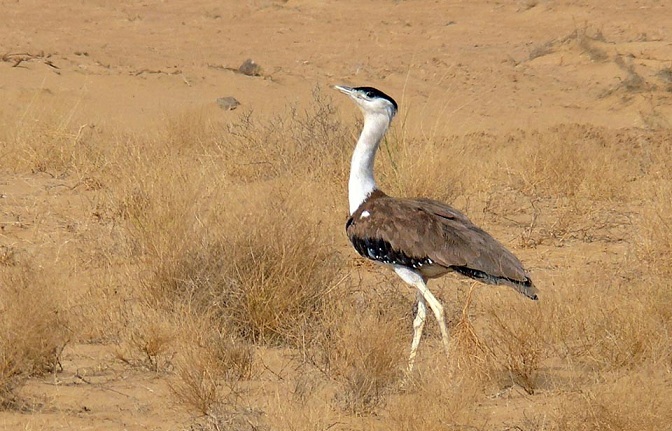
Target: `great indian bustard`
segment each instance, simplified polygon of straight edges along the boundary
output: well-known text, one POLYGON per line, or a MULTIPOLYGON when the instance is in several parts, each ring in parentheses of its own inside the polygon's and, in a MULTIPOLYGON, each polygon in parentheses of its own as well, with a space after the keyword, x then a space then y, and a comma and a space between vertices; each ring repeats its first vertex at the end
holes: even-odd
POLYGON ((423 329, 428 305, 438 321, 444 347, 448 353, 448 334, 445 323, 443 307, 427 287, 427 281, 453 271, 485 283, 509 285, 532 300, 537 300, 537 290, 519 260, 492 236, 472 223, 465 215, 443 203, 427 199, 406 199, 390 197, 377 188, 373 173, 375 155, 379 145, 398 109, 397 104, 391 97, 374 88, 334 86, 354 101, 364 115, 363 129, 353 152, 349 182, 349 217, 346 224, 347 235, 359 255, 391 267, 402 280, 417 289, 417 313, 413 323, 414 332, 407 371, 412 370, 423 329))

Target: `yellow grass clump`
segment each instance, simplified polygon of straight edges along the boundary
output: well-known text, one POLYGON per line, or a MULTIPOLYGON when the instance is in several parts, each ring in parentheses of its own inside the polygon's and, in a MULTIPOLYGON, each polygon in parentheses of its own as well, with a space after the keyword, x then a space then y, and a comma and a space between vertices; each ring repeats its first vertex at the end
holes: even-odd
POLYGON ((0 266, 0 409, 22 408, 25 404, 18 391, 29 377, 41 375, 58 370, 62 351, 68 342, 70 337, 67 322, 67 312, 60 298, 62 285, 57 278, 49 278, 45 272, 27 261, 10 266, 0 266))

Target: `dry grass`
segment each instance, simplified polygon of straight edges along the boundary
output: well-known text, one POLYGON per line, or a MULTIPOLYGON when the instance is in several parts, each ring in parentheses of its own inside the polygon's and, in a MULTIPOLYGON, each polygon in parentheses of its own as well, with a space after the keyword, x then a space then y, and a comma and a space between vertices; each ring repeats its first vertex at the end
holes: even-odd
POLYGON ((65 308, 58 297, 58 290, 62 287, 54 278, 50 281, 46 271, 38 269, 31 263, 26 262, 11 266, 0 266, 0 409, 22 408, 24 402, 17 392, 29 377, 42 375, 57 370, 61 354, 69 339, 65 308))
MULTIPOLYGON (((587 126, 563 125, 544 132, 519 132, 508 137, 509 142, 508 149, 502 149, 502 158, 510 163, 506 170, 510 176, 511 185, 529 196, 548 198, 580 198, 621 201, 630 199, 628 185, 639 170, 643 158, 641 152, 642 148, 636 143, 637 136, 629 136, 618 139, 615 133, 607 132, 587 126), (608 165, 611 169, 605 170, 608 165)), ((503 172, 499 169, 493 172, 503 172)))
POLYGON ((411 390, 399 396, 392 397, 387 407, 388 413, 394 424, 394 429, 408 431, 420 429, 433 430, 442 430, 479 429, 487 420, 478 416, 473 408, 473 403, 482 398, 482 389, 479 383, 468 377, 454 373, 444 366, 436 364, 426 370, 424 374, 411 390))
POLYGON ((460 143, 453 139, 443 141, 437 140, 401 138, 398 133, 392 133, 381 145, 377 171, 380 183, 385 185, 386 191, 393 196, 428 197, 447 202, 451 202, 464 192, 463 176, 465 169, 451 161, 456 152, 463 152, 464 148, 460 148, 460 143), (446 162, 450 162, 451 169, 446 169, 446 162), (429 155, 433 157, 419 157, 419 155, 429 155))
POLYGON ((289 107, 288 112, 269 119, 259 119, 250 112, 244 112, 237 121, 228 124, 216 140, 216 156, 221 158, 227 175, 234 181, 249 182, 284 177, 311 179, 319 179, 324 185, 340 187, 347 176, 352 146, 352 131, 342 124, 330 99, 324 95, 320 87, 316 87, 313 92, 314 103, 307 108, 289 107))
POLYGON ((654 370, 648 370, 644 373, 638 373, 619 379, 615 382, 599 386, 581 393, 568 396, 555 414, 555 423, 552 430, 573 429, 585 431, 594 430, 670 429, 670 421, 672 417, 672 404, 670 400, 670 385, 669 376, 654 370))
POLYGON ((268 206, 259 213, 249 214, 234 222, 212 239, 206 238, 214 232, 195 233, 202 240, 185 245, 177 243, 173 248, 180 251, 176 256, 161 261, 147 287, 158 300, 168 304, 177 300, 203 312, 214 313, 222 324, 228 325, 242 338, 251 342, 273 345, 286 344, 297 346, 310 334, 311 327, 319 318, 326 302, 332 298, 332 293, 342 280, 343 261, 339 255, 333 252, 333 242, 320 231, 304 211, 279 198, 280 202, 274 202, 270 196, 268 206))
POLYGON ((534 45, 530 50, 527 60, 532 60, 555 52, 563 49, 578 49, 582 54, 587 55, 592 62, 603 62, 609 59, 608 45, 600 29, 594 30, 586 23, 581 27, 578 27, 568 35, 560 38, 547 41, 543 43, 534 45))
POLYGON ((399 387, 407 359, 406 352, 408 341, 403 330, 404 315, 402 307, 409 304, 392 295, 387 298, 373 296, 363 300, 362 296, 355 295, 359 302, 359 306, 343 298, 329 310, 328 319, 324 326, 325 330, 319 339, 319 351, 323 356, 322 361, 316 364, 323 368, 328 376, 337 382, 339 387, 335 398, 339 406, 347 411, 357 414, 371 413, 384 404, 388 395, 395 392, 399 387))
POLYGON ((542 317, 539 307, 532 309, 536 304, 520 304, 524 309, 525 318, 521 318, 521 314, 510 315, 508 305, 497 304, 500 306, 492 309, 492 322, 490 326, 492 333, 488 345, 496 361, 506 372, 512 383, 519 385, 529 394, 534 394, 537 384, 538 375, 542 364, 547 355, 545 350, 546 346, 542 335, 540 326, 536 324, 542 317))
POLYGON ((119 361, 169 381, 177 404, 200 416, 193 429, 262 428, 274 418, 289 429, 327 428, 336 424, 355 429, 662 429, 669 421, 672 316, 669 283, 672 254, 669 131, 613 130, 569 124, 543 131, 518 131, 503 136, 483 134, 417 139, 395 130, 381 149, 379 183, 392 194, 429 196, 455 203, 524 259, 542 293, 539 303, 525 301, 506 288, 477 286, 469 303, 466 284, 449 277, 430 286, 446 302, 452 334, 451 359, 446 361, 431 317, 418 356, 417 373, 406 380, 404 372, 412 331, 412 294, 368 265, 358 268, 343 233, 347 168, 356 129, 342 125, 329 101, 317 92, 312 105, 269 120, 245 112, 228 124, 197 111, 169 120, 164 131, 144 136, 101 138, 94 130, 61 120, 31 127, 23 120, 2 136, 3 155, 14 144, 6 166, 16 172, 44 172, 78 181, 91 178, 92 231, 75 238, 95 280, 67 319, 54 290, 69 287, 33 264, 24 265, 22 244, 2 244, 0 251, 1 396, 4 407, 16 407, 19 386, 27 377, 54 370, 67 339, 117 344, 119 361), (288 365, 272 373, 264 361, 269 352, 282 352, 288 365), (65 330, 70 318, 81 328, 72 334, 65 330))
POLYGON ((653 199, 651 203, 644 212, 642 221, 639 227, 639 239, 636 252, 638 260, 649 269, 651 275, 665 279, 669 278, 672 273, 672 216, 672 186, 668 182, 650 191, 653 199))
MULTIPOLYGON (((196 333, 193 327, 181 333, 189 333, 200 338, 201 343, 195 343, 186 339, 182 340, 182 350, 175 365, 175 372, 177 379, 171 384, 171 388, 177 400, 191 410, 206 415, 215 414, 225 408, 237 406, 237 399, 242 395, 241 382, 251 377, 254 354, 251 345, 244 343, 223 332, 208 330, 203 320, 196 333)), ((206 324, 212 324, 211 320, 206 324)))
POLYGON ((3 167, 17 172, 30 171, 34 173, 46 173, 52 176, 61 178, 73 175, 81 180, 104 168, 107 158, 103 147, 98 145, 99 132, 92 124, 73 124, 73 115, 77 107, 69 107, 64 111, 62 106, 58 106, 42 95, 38 94, 31 103, 15 118, 5 120, 8 122, 0 133, 0 155, 3 160, 3 167))

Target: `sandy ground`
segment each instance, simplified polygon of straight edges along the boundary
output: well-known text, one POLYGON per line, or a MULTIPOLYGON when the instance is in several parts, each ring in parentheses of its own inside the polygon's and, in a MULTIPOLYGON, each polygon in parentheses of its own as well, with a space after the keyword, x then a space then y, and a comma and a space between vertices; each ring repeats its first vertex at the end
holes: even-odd
MULTIPOLYGON (((672 122, 672 14, 665 1, 502 1, 357 0, 219 1, 211 0, 77 1, 0 0, 0 116, 37 110, 36 99, 70 114, 70 124, 94 126, 101 133, 131 133, 160 124, 167 116, 203 109, 231 115, 217 106, 216 98, 234 96, 243 108, 269 114, 290 104, 307 104, 315 87, 343 84, 376 86, 397 98, 411 134, 429 136, 480 131, 499 133, 515 129, 541 129, 561 123, 585 123, 613 128, 670 126, 672 122), (235 71, 248 58, 261 65, 261 76, 247 76, 235 71)), ((171 405, 166 382, 151 373, 130 370, 116 359, 114 349, 97 344, 67 346, 60 374, 32 381, 25 390, 42 396, 46 404, 37 414, 0 413, 0 429, 183 429, 190 417, 171 405)), ((36 253, 52 254, 56 260, 77 234, 76 226, 85 216, 86 187, 64 183, 45 174, 16 176, 4 173, 0 176, 2 244, 17 244, 36 253), (24 229, 40 223, 41 229, 24 229)), ((88 267, 84 264, 72 268, 72 290, 86 288, 88 267)), ((348 120, 355 117, 347 99, 334 98, 348 120)))
POLYGON ((138 128, 163 115, 213 105, 217 97, 234 96, 246 107, 261 111, 276 111, 290 102, 303 102, 317 84, 326 87, 335 83, 372 84, 397 97, 417 128, 456 132, 538 127, 565 122, 584 122, 615 127, 646 126, 645 116, 665 104, 670 83, 656 74, 671 61, 668 29, 672 20, 662 2, 553 2, 297 1, 233 2, 75 2, 3 1, 2 6, 2 109, 24 109, 37 91, 45 92, 81 113, 80 121, 122 128, 138 128), (646 80, 640 97, 624 97, 617 89, 627 78, 631 66, 646 80), (263 77, 253 78, 231 72, 250 57, 262 67, 263 77), (25 53, 31 55, 17 66, 16 61, 25 53), (572 35, 588 35, 585 44, 572 35), (620 56, 622 64, 603 59, 620 56))

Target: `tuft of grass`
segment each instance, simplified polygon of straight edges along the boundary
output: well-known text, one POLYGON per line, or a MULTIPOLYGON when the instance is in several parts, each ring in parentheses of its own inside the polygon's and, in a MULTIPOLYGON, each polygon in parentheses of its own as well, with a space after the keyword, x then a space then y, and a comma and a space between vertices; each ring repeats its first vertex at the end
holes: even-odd
POLYGON ((492 306, 489 328, 492 332, 488 341, 488 348, 494 356, 496 362, 505 370, 512 382, 519 385, 530 395, 534 394, 538 384, 539 371, 546 356, 545 341, 540 332, 540 326, 536 323, 541 321, 542 312, 536 304, 525 304, 527 309, 525 313, 512 313, 508 303, 501 308, 492 306))
MULTIPOLYGON (((315 369, 336 384, 335 402, 345 411, 357 415, 367 415, 378 411, 397 390, 405 371, 410 340, 407 329, 411 328, 411 315, 412 303, 402 295, 397 286, 370 282, 366 285, 349 283, 325 309, 316 335, 306 347, 301 358, 308 370, 315 369)), ((295 388, 300 400, 305 397, 320 384, 313 378, 309 378, 295 388)))
POLYGON ((608 52, 600 46, 605 44, 605 38, 602 32, 598 30, 591 32, 587 23, 581 28, 577 28, 569 34, 561 38, 548 41, 535 45, 530 51, 528 55, 528 60, 532 60, 550 54, 554 52, 563 45, 567 45, 573 48, 578 48, 582 53, 587 55, 592 62, 603 62, 608 60, 609 56, 608 52))
POLYGON ((478 287, 475 282, 471 282, 459 319, 451 331, 451 344, 449 364, 452 375, 456 378, 466 379, 474 385, 483 387, 488 383, 508 387, 516 383, 529 394, 533 394, 538 386, 538 379, 543 361, 546 357, 546 341, 542 334, 544 328, 534 322, 542 321, 543 312, 537 303, 530 303, 519 298, 515 307, 522 310, 516 313, 511 313, 511 302, 501 297, 489 297, 483 305, 478 301, 472 304, 474 288, 478 287), (484 314, 474 321, 471 315, 476 313, 484 314))
POLYGON ((628 93, 640 93, 655 87, 655 85, 651 83, 637 72, 633 63, 632 62, 626 63, 622 56, 618 56, 614 59, 614 63, 626 74, 619 83, 607 89, 600 94, 599 97, 606 97, 618 92, 621 91, 628 93))
POLYGON ((449 358, 454 376, 463 373, 471 377, 475 380, 484 380, 488 378, 493 368, 492 355, 484 341, 472 322, 469 311, 473 296, 473 292, 476 282, 472 282, 463 305, 462 310, 455 326, 451 329, 450 340, 450 354, 449 358))
POLYGON ((305 110, 291 105, 286 112, 270 119, 259 119, 250 112, 243 112, 237 120, 228 124, 225 130, 214 143, 217 149, 215 153, 222 161, 227 174, 236 182, 250 182, 288 176, 297 178, 322 180, 326 184, 334 184, 339 187, 346 183, 351 152, 354 145, 353 132, 341 122, 330 97, 324 95, 319 86, 313 90, 313 103, 305 110))
POLYGON ((668 340, 670 331, 670 322, 663 319, 657 311, 659 301, 669 301, 670 296, 661 288, 662 284, 629 278, 626 271, 619 273, 615 271, 607 276, 604 268, 585 268, 584 273, 567 277, 562 286, 549 293, 542 308, 548 317, 538 320, 546 323, 542 326, 544 339, 548 351, 552 351, 579 370, 579 374, 594 373, 601 378, 606 373, 628 372, 645 364, 663 362, 669 358, 670 352, 668 340))
POLYGON ((75 108, 64 114, 61 108, 55 107, 38 96, 36 102, 32 104, 11 124, 0 132, 0 155, 4 161, 3 165, 17 172, 47 173, 53 177, 63 178, 74 174, 79 179, 96 182, 101 173, 106 167, 107 155, 95 125, 75 123, 73 119, 75 108))
POLYGON ((0 266, 13 266, 17 264, 17 253, 15 247, 9 246, 2 244, 4 245, 0 245, 0 266))
POLYGON ((662 82, 666 91, 672 92, 672 67, 667 66, 660 69, 656 74, 656 75, 662 82))
POLYGON ((601 33, 591 37, 584 32, 578 32, 577 35, 576 42, 579 48, 594 62, 601 62, 606 61, 609 57, 608 53, 604 49, 600 48, 596 42, 605 42, 601 33))
POLYGON ((464 172, 463 168, 455 165, 450 160, 462 151, 459 140, 455 139, 438 140, 424 139, 404 139, 393 133, 381 144, 380 153, 380 161, 377 167, 377 174, 386 191, 394 196, 409 197, 428 197, 446 202, 450 202, 463 191, 461 176, 464 172))
POLYGON ((514 187, 519 187, 525 194, 543 197, 586 197, 596 199, 622 199, 628 197, 628 188, 623 186, 631 181, 633 173, 638 172, 637 147, 623 146, 612 138, 609 133, 589 126, 573 125, 562 125, 553 128, 545 133, 522 133, 509 137, 514 145, 509 144, 507 152, 512 150, 517 152, 515 158, 519 163, 514 167, 508 169, 510 173, 515 173, 520 182, 514 187), (603 166, 614 167, 605 173, 603 166), (581 154, 590 154, 590 157, 582 157, 581 154))
POLYGON ((668 377, 661 375, 660 371, 652 370, 646 370, 646 377, 641 373, 628 376, 612 383, 599 385, 591 389, 567 396, 558 409, 554 413, 554 430, 572 429, 586 431, 599 430, 668 429, 672 418, 671 392, 668 377), (652 373, 656 378, 650 377, 652 373))
POLYGON ((254 345, 287 346, 303 349, 322 333, 325 312, 341 294, 346 266, 337 246, 336 234, 342 232, 343 218, 331 209, 333 188, 342 192, 344 181, 332 188, 329 182, 314 184, 329 171, 345 178, 347 167, 344 136, 350 133, 337 122, 326 100, 303 112, 295 110, 279 123, 265 123, 245 114, 235 124, 222 127, 199 111, 172 119, 164 135, 133 140, 120 165, 120 177, 103 214, 124 226, 130 257, 138 268, 129 272, 132 281, 140 284, 137 314, 148 317, 140 320, 128 315, 129 328, 124 334, 128 357, 142 366, 175 373, 174 397, 191 410, 214 415, 233 408, 241 382, 251 378, 254 345), (268 170, 257 165, 258 157, 269 157, 281 166, 268 170), (181 321, 199 321, 198 327, 211 329, 196 331, 182 326, 181 321), (269 133, 276 142, 264 141, 269 133))
POLYGON ((171 316, 143 303, 130 305, 126 303, 125 307, 133 309, 126 316, 127 326, 123 332, 121 347, 116 351, 117 358, 130 366, 147 369, 156 373, 164 373, 172 371, 176 354, 176 339, 180 336, 181 328, 171 321, 171 316))
POLYGON ((556 41, 549 41, 534 45, 529 51, 528 56, 528 60, 530 61, 544 56, 553 53, 555 47, 556 41))
POLYGON ((22 403, 16 391, 25 383, 27 378, 55 371, 60 364, 61 354, 69 339, 66 314, 57 294, 61 287, 53 281, 59 279, 50 275, 28 263, 23 262, 11 267, 0 266, 0 409, 20 408, 22 403))
POLYGON ((226 324, 242 338, 251 342, 272 345, 301 345, 305 337, 310 335, 312 324, 319 319, 323 308, 342 278, 343 261, 339 254, 334 252, 332 242, 301 208, 278 197, 276 202, 269 202, 266 209, 231 222, 226 230, 215 235, 211 232, 199 232, 194 235, 202 239, 185 244, 175 244, 174 249, 179 251, 169 258, 158 262, 148 286, 157 298, 189 304, 202 312, 214 313, 220 321, 226 324))
POLYGON ((667 180, 648 193, 653 197, 651 205, 646 208, 639 224, 639 233, 635 252, 641 263, 645 265, 649 274, 667 280, 672 274, 672 187, 667 180))
POLYGON ((251 347, 222 333, 217 334, 210 331, 210 337, 203 346, 185 341, 175 364, 175 372, 176 378, 170 385, 174 398, 189 410, 205 415, 212 415, 236 408, 242 389, 241 382, 250 378, 253 361, 253 353, 251 347))
POLYGON ((330 354, 331 373, 340 384, 341 389, 337 394, 337 401, 347 411, 357 414, 372 413, 379 406, 383 404, 390 393, 394 391, 394 385, 398 383, 403 374, 403 368, 406 364, 407 347, 405 337, 399 337, 403 333, 397 325, 390 324, 389 317, 379 314, 367 313, 343 322, 338 328, 340 333, 330 354))
POLYGON ((441 364, 434 363, 424 371, 419 382, 406 392, 392 398, 386 407, 391 422, 396 430, 409 431, 421 429, 429 431, 471 429, 485 429, 480 427, 488 421, 486 413, 474 408, 474 404, 482 397, 482 389, 479 381, 462 374, 456 374, 441 364))

